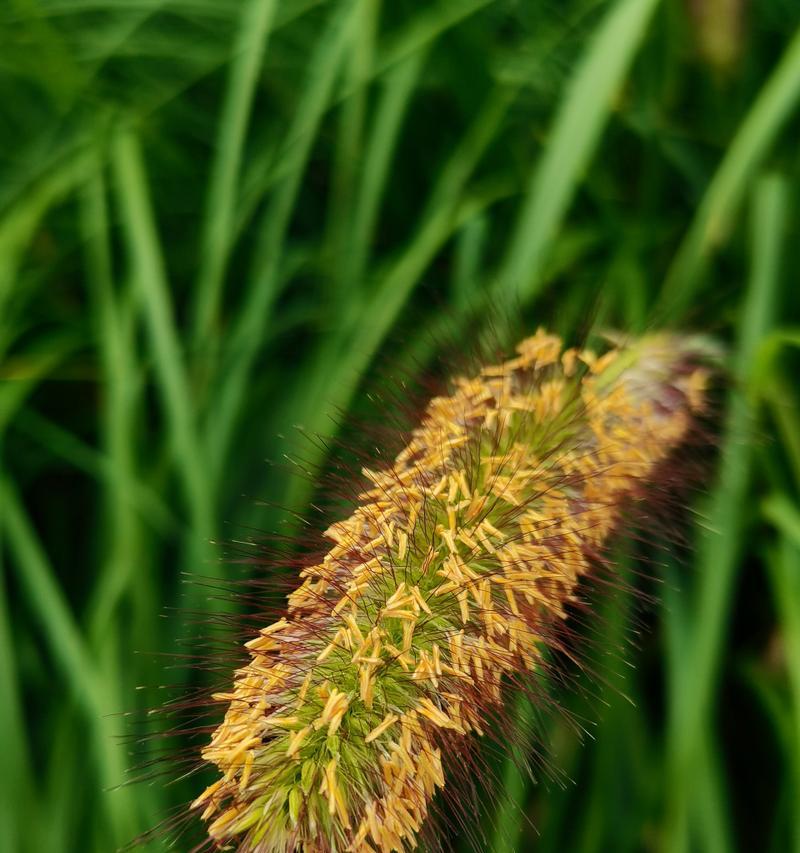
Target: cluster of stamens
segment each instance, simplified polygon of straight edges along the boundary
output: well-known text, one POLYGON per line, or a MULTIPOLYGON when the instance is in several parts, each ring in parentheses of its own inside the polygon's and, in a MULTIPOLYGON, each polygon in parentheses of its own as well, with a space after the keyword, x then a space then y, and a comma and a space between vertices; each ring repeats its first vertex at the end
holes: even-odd
POLYGON ((380 471, 364 471, 369 483, 351 516, 326 530, 333 546, 321 562, 302 570, 303 583, 289 596, 287 615, 248 642, 249 663, 237 672, 232 690, 215 696, 229 708, 202 755, 223 774, 196 801, 214 843, 248 853, 302 851, 309 853, 401 853, 415 847, 436 791, 444 786, 443 757, 473 734, 480 736, 502 710, 505 686, 541 672, 557 625, 565 620, 582 576, 590 572, 619 521, 622 510, 686 436, 704 400, 707 375, 686 338, 656 334, 599 356, 585 350, 563 349, 560 340, 541 331, 518 346, 516 358, 455 381, 452 394, 432 399, 420 425, 392 465, 380 471))

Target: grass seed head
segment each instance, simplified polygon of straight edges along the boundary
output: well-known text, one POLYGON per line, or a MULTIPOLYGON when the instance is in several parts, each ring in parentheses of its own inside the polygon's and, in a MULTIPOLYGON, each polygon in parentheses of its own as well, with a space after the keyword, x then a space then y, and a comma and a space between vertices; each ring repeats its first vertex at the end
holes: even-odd
POLYGON ((202 754, 222 775, 192 804, 202 815, 213 843, 242 851, 387 853, 415 848, 437 791, 448 784, 442 764, 497 720, 508 685, 543 677, 543 663, 583 576, 588 575, 629 504, 637 499, 667 457, 685 440, 705 403, 708 371, 703 365, 703 345, 689 338, 661 333, 619 345, 600 356, 587 350, 563 349, 560 339, 541 331, 519 344, 514 358, 453 382, 452 394, 433 398, 405 448, 385 470, 364 470, 367 484, 352 515, 325 531, 332 545, 322 561, 301 571, 302 582, 289 597, 286 616, 248 642, 249 662, 236 672, 232 691, 218 696, 228 711, 202 754))

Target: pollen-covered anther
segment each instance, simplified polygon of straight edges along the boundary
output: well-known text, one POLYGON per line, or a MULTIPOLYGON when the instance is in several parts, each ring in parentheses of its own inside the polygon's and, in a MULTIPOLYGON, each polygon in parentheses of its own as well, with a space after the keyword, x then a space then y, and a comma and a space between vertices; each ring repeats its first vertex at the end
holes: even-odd
POLYGON ((334 688, 329 696, 321 715, 315 723, 313 727, 318 728, 328 725, 328 735, 331 736, 337 731, 341 723, 343 717, 349 706, 349 698, 345 693, 339 691, 334 688))
POLYGON ((329 815, 338 817, 344 829, 350 829, 350 820, 346 802, 338 782, 337 770, 338 764, 338 758, 333 758, 326 764, 323 780, 318 792, 327 797, 329 815))
POLYGON ((442 766, 442 752, 457 749, 467 736, 496 732, 505 683, 541 678, 550 665, 549 650, 577 598, 578 586, 602 556, 631 499, 639 497, 675 448, 689 436, 695 414, 705 409, 710 372, 697 339, 655 334, 602 354, 562 347, 560 339, 540 331, 520 344, 512 360, 484 367, 475 378, 455 380, 451 395, 433 398, 407 445, 387 468, 363 470, 366 484, 350 517, 333 523, 325 533, 332 546, 321 562, 303 568, 300 585, 289 597, 286 615, 245 644, 251 661, 235 673, 233 689, 215 694, 228 711, 202 754, 221 774, 194 802, 216 846, 246 853, 406 853, 417 846, 437 790, 447 785, 442 766))
POLYGON ((286 750, 285 757, 290 758, 296 756, 306 738, 313 728, 309 724, 290 736, 286 750))
POLYGON ((397 715, 392 713, 389 713, 378 726, 375 727, 365 738, 365 743, 369 743, 377 738, 392 726, 399 719, 397 715))

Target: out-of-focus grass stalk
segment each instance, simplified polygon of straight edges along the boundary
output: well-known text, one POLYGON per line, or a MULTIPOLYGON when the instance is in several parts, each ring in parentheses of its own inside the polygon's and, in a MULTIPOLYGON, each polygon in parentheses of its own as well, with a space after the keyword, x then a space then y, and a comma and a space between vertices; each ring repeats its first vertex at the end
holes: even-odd
POLYGON ((659 0, 621 0, 613 5, 597 29, 565 92, 545 149, 536 168, 532 174, 525 201, 517 220, 496 280, 496 289, 509 305, 530 301, 543 286, 542 272, 548 248, 554 239, 613 109, 613 99, 618 93, 659 0))
MULTIPOLYGON (((136 422, 137 386, 133 364, 130 323, 124 323, 112 287, 112 268, 108 230, 108 216, 105 185, 99 168, 87 183, 82 199, 82 219, 88 283, 96 321, 95 332, 98 341, 105 382, 104 443, 113 475, 107 493, 107 525, 105 529, 108 554, 89 608, 90 631, 99 652, 116 606, 128 586, 141 559, 138 543, 137 519, 131 511, 131 498, 135 494, 134 431, 136 422)), ((111 662, 110 678, 114 679, 115 662, 111 662)))
POLYGON ((410 105, 411 97, 418 79, 424 59, 425 52, 421 51, 408 57, 388 71, 382 81, 382 93, 366 143, 361 173, 362 177, 356 192, 357 197, 354 203, 353 220, 348 250, 343 257, 343 280, 347 288, 356 291, 364 289, 364 271, 369 258, 380 207, 403 120, 410 105))
MULTIPOLYGON (((115 733, 108 715, 118 711, 118 706, 108 692, 111 686, 102 680, 46 556, 13 486, 5 476, 0 481, 0 502, 3 508, 3 525, 10 549, 14 555, 18 580, 25 594, 30 608, 49 647, 52 658, 70 689, 74 700, 83 710, 92 743, 92 754, 104 787, 109 789, 122 783, 125 769, 120 750, 109 748, 115 733)), ((130 788, 121 788, 107 795, 106 806, 116 843, 122 844, 131 839, 137 830, 137 814, 136 801, 130 788)))
MULTIPOLYGON (((9 617, 9 605, 2 549, 5 532, 0 526, 0 743, 4 760, 4 771, 0 776, 0 848, 10 851, 23 849, 23 839, 27 827, 39 825, 39 816, 30 807, 39 800, 31 771, 32 763, 25 721, 11 625, 9 617), (23 811, 17 805, 23 803, 23 811)), ((0 501, 0 517, 5 509, 0 501)), ((3 444, 0 440, 0 455, 3 444)))
POLYGON ((239 175, 249 120, 261 66, 275 12, 276 0, 248 0, 241 5, 239 32, 233 47, 226 94, 219 116, 215 156, 210 174, 199 262, 198 278, 195 286, 194 349, 202 348, 204 361, 213 357, 217 349, 213 342, 218 332, 218 310, 227 262, 233 243, 236 206, 239 188, 239 175))
POLYGON ((368 92, 367 83, 373 64, 381 0, 358 0, 355 26, 349 54, 344 63, 345 91, 348 93, 341 105, 332 164, 332 183, 321 250, 322 258, 333 265, 332 276, 331 310, 337 313, 348 306, 352 298, 346 264, 339 261, 349 257, 357 181, 363 155, 368 92))
POLYGON ((210 576, 220 573, 221 567, 210 546, 214 533, 213 510, 214 504, 197 430, 196 418, 179 335, 176 327, 170 290, 148 188, 148 182, 139 141, 133 132, 121 132, 114 141, 113 157, 118 203, 123 216, 124 229, 135 286, 140 294, 153 352, 156 377, 167 414, 173 449, 184 488, 192 524, 189 539, 191 544, 190 561, 193 566, 204 566, 210 576))
MULTIPOLYGON (((767 565, 770 575, 775 605, 780 619, 781 633, 780 637, 783 662, 788 679, 789 699, 790 736, 787 741, 792 782, 789 803, 797 803, 800 799, 800 510, 783 492, 777 492, 764 501, 763 516, 775 527, 779 534, 778 546, 767 553, 767 565)), ((795 819, 790 820, 790 834, 792 849, 797 853, 800 849, 800 823, 796 819, 796 810, 789 809, 795 819)))
POLYGON ((672 320, 682 317, 696 293, 708 261, 715 251, 725 240, 733 223, 742 197, 785 123, 792 115, 800 98, 800 29, 798 29, 772 74, 765 84, 739 127, 703 197, 691 224, 670 266, 661 295, 658 311, 672 320))
POLYGON ((256 248, 243 302, 229 336, 224 380, 217 394, 216 403, 207 427, 206 452, 211 465, 210 478, 212 484, 217 481, 242 409, 255 356, 263 344, 272 309, 282 281, 281 266, 286 235, 296 203, 301 181, 322 116, 328 106, 343 55, 351 37, 357 8, 352 1, 341 4, 318 40, 308 66, 308 83, 281 146, 281 178, 257 229, 256 248))
MULTIPOLYGON (((61 840, 54 841, 51 829, 59 826, 58 814, 49 812, 46 820, 39 816, 39 805, 48 794, 28 747, 25 730, 19 731, 17 727, 25 719, 21 693, 13 684, 4 684, 3 727, 0 731, 1 754, 9 756, 9 772, 4 775, 12 784, 5 802, 18 806, 8 811, 5 836, 16 838, 7 849, 31 850, 50 849, 57 853, 61 840)), ((74 335, 52 334, 30 346, 24 363, 16 374, 11 372, 0 385, 0 437, 4 436, 9 426, 16 421, 28 398, 36 389, 76 348, 78 341, 74 335)), ((27 571, 27 565, 20 561, 15 545, 25 544, 25 527, 21 528, 22 540, 11 538, 6 531, 6 512, 11 511, 13 525, 16 503, 7 508, 0 497, 0 545, 7 541, 12 567, 18 571, 27 571)), ((17 666, 12 654, 7 654, 2 665, 4 679, 16 674, 17 666)), ((6 605, 4 576, 0 619, 5 627, 12 612, 6 605)), ((83 714, 84 725, 95 726, 94 714, 83 714)), ((16 644, 9 639, 2 647, 10 653, 16 644)), ((44 631, 49 627, 46 616, 38 620, 44 631)), ((72 793, 75 787, 61 786, 72 793)), ((36 558, 35 550, 27 549, 36 558)), ((56 593, 61 592, 52 584, 56 593)))
MULTIPOLYGON (((690 849, 692 814, 701 837, 708 842, 722 822, 717 810, 724 807, 721 796, 702 797, 693 783, 699 776, 708 782, 712 778, 704 760, 709 756, 704 741, 713 737, 711 725, 721 652, 727 629, 739 561, 752 454, 752 425, 750 405, 741 390, 748 388, 757 348, 774 322, 775 302, 780 280, 780 254, 788 215, 786 180, 774 174, 757 183, 752 210, 752 269, 742 310, 740 330, 733 361, 733 374, 740 387, 732 392, 726 413, 718 479, 705 510, 706 522, 696 545, 696 588, 686 621, 676 630, 666 632, 681 635, 680 658, 668 668, 675 681, 669 684, 670 710, 668 737, 668 765, 670 777, 666 849, 677 852, 690 849)), ((664 618, 669 623, 673 617, 668 610, 664 618)))
MULTIPOLYGON (((800 535, 799 527, 792 538, 785 536, 781 538, 780 549, 776 559, 770 561, 776 593, 776 605, 779 611, 783 629, 785 663, 791 695, 791 703, 794 739, 790 760, 794 771, 794 804, 800 802, 800 535)), ((794 853, 800 853, 800 822, 795 811, 791 827, 794 853)))
MULTIPOLYGON (((106 183, 100 161, 88 182, 80 199, 86 275, 103 378, 102 442, 110 474, 105 480, 105 507, 102 515, 104 535, 97 538, 101 571, 87 608, 87 633, 107 695, 106 705, 121 710, 136 686, 125 664, 131 644, 144 649, 152 637, 152 613, 157 607, 152 595, 153 578, 143 541, 141 518, 136 509, 136 496, 142 492, 136 473, 136 434, 141 396, 141 382, 135 356, 134 337, 138 308, 135 299, 119 300, 114 288, 106 183), (132 629, 127 636, 119 628, 121 604, 128 597, 131 601, 133 613, 132 629)), ((142 791, 136 798, 140 810, 132 818, 147 812, 153 796, 142 791)), ((152 824, 157 820, 157 812, 151 809, 147 817, 152 824)), ((145 822, 127 827, 129 832, 144 828, 145 822)))
POLYGON ((647 792, 642 773, 641 759, 648 746, 640 716, 633 696, 637 695, 636 672, 629 658, 634 651, 631 641, 632 620, 636 612, 633 590, 636 579, 631 559, 623 553, 613 557, 617 580, 610 590, 601 592, 598 602, 597 623, 587 639, 588 645, 601 651, 603 656, 597 665, 602 674, 602 683, 596 702, 597 726, 589 725, 589 733, 593 741, 591 782, 584 820, 575 829, 575 853, 599 853, 610 848, 621 851, 636 847, 637 839, 631 829, 637 816, 643 814, 647 792), (635 817, 630 824, 619 826, 613 817, 608 803, 622 804, 635 817))

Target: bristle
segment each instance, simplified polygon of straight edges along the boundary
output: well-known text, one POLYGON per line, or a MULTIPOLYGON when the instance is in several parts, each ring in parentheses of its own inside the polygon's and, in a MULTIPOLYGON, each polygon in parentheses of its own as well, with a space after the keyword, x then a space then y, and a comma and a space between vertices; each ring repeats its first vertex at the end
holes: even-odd
POLYGON ((555 625, 565 619, 579 583, 618 526, 625 506, 638 497, 660 464, 685 440, 706 397, 702 347, 693 339, 657 334, 598 355, 588 351, 562 350, 561 340, 541 331, 518 346, 515 358, 455 381, 452 394, 431 400, 421 424, 389 468, 364 471, 368 484, 351 516, 326 530, 332 546, 322 561, 303 570, 303 582, 289 597, 287 615, 246 644, 251 661, 236 673, 233 691, 218 696, 229 708, 203 755, 223 775, 195 801, 214 843, 241 851, 389 853, 414 849, 437 790, 447 785, 442 762, 469 737, 482 734, 502 706, 507 684, 540 677, 555 625))

